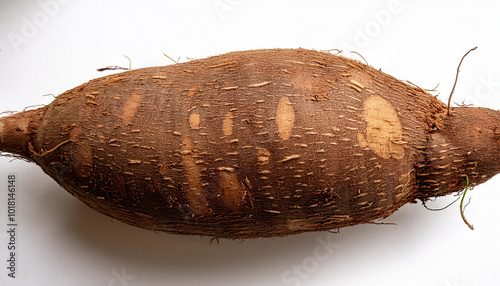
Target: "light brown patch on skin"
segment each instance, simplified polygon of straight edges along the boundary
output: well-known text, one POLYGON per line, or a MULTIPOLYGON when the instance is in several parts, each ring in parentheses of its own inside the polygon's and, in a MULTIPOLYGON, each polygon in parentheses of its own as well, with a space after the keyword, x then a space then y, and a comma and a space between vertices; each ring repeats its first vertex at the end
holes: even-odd
POLYGON ((355 71, 354 71, 350 74, 349 79, 349 83, 358 88, 361 90, 368 88, 369 89, 372 85, 372 81, 371 77, 367 76, 366 74, 355 71))
POLYGON ((222 125, 223 134, 226 136, 231 136, 233 133, 233 117, 232 112, 228 112, 223 120, 222 125))
POLYGON ((256 149, 257 159, 257 163, 261 165, 267 164, 269 161, 269 160, 271 153, 266 149, 262 148, 258 148, 256 149))
POLYGON ((276 116, 276 122, 281 139, 286 140, 290 138, 294 126, 295 116, 293 106, 286 96, 283 96, 280 100, 277 107, 276 116))
POLYGON ((77 144, 75 150, 76 148, 75 152, 71 153, 71 158, 74 165, 74 170, 77 176, 83 178, 89 177, 92 172, 93 157, 92 148, 87 144, 77 144))
POLYGON ((196 95, 196 94, 199 90, 197 86, 193 86, 190 90, 189 88, 188 96, 191 101, 196 95))
POLYGON ((368 144, 366 141, 365 137, 362 133, 358 132, 357 135, 358 141, 361 148, 365 148, 369 145, 368 144))
POLYGON ((311 227, 311 226, 307 219, 293 219, 295 220, 288 219, 287 222, 287 228, 291 231, 296 231, 310 229, 311 227))
POLYGON ((93 156, 92 148, 87 144, 81 143, 79 138, 82 133, 82 129, 79 125, 75 127, 73 127, 69 133, 70 141, 75 142, 75 146, 70 154, 70 157, 72 161, 74 166, 74 170, 76 175, 81 178, 85 178, 90 176, 92 172, 93 156))
POLYGON ((15 129, 19 131, 22 131, 23 133, 27 132, 30 120, 29 118, 16 118, 16 122, 15 120, 16 125, 15 129))
POLYGON ((244 201, 245 194, 245 190, 240 182, 236 173, 227 171, 221 171, 219 173, 221 198, 222 198, 224 205, 233 210, 239 209, 242 205, 244 201))
POLYGON ((314 79, 310 73, 302 71, 302 69, 298 69, 298 70, 291 78, 291 84, 296 88, 303 91, 309 92, 313 90, 315 84, 314 79))
POLYGON ((79 126, 72 128, 69 134, 71 142, 78 142, 79 138, 79 136, 82 132, 82 128, 79 126))
POLYGON ((207 214, 209 211, 205 197, 204 191, 202 185, 202 176, 200 168, 197 164, 194 157, 195 153, 192 142, 186 135, 182 137, 181 153, 182 161, 187 179, 188 185, 188 189, 184 191, 192 212, 196 215, 207 214))
POLYGON ((363 106, 363 115, 367 124, 366 129, 366 137, 358 134, 358 139, 360 146, 367 145, 380 157, 386 159, 391 158, 399 159, 403 158, 405 152, 402 138, 402 127, 396 112, 390 103, 381 97, 374 94, 364 101, 363 106))
POLYGON ((200 129, 200 116, 196 109, 192 111, 191 112, 189 118, 189 122, 191 129, 197 130, 200 129))
MULTIPOLYGON (((328 99, 332 90, 336 88, 337 84, 334 82, 336 81, 320 79, 319 75, 314 73, 310 70, 306 69, 303 67, 298 66, 290 77, 290 84, 297 89, 298 89, 298 93, 302 94, 306 96, 311 96, 313 100, 324 100, 328 99)), ((302 63, 298 65, 305 64, 302 63)))
POLYGON ((122 119, 125 124, 129 124, 136 113, 138 109, 141 104, 142 98, 142 93, 140 93, 136 92, 129 96, 126 101, 122 109, 121 116, 122 119))

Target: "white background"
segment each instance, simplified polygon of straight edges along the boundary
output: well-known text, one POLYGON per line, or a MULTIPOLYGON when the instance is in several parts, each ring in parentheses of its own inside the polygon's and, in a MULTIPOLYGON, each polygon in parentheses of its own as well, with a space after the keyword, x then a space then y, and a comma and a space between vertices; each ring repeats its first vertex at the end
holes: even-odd
MULTIPOLYGON (((53 98, 44 94, 59 94, 89 80, 112 72, 98 73, 97 68, 113 65, 128 66, 127 55, 132 61, 132 68, 173 64, 163 53, 175 59, 200 58, 232 51, 262 48, 278 48, 344 49, 343 55, 360 59, 352 50, 361 53, 369 64, 403 80, 409 80, 429 90, 439 83, 439 98, 445 102, 452 86, 458 61, 469 48, 480 46, 464 60, 454 100, 500 110, 500 1, 279 1, 221 0, 197 1, 90 1, 0 1, 0 111, 21 110, 26 106, 49 103, 53 98)), ((0 285, 280 285, 437 285, 441 286, 498 285, 500 200, 499 176, 477 187, 467 195, 472 198, 465 215, 477 230, 470 231, 460 217, 458 203, 440 212, 427 211, 421 204, 407 205, 386 220, 397 225, 364 225, 342 229, 339 234, 311 233, 282 238, 211 242, 209 237, 181 236, 150 232, 129 226, 93 211, 67 193, 35 165, 3 157, 0 162, 0 285), (10 172, 17 175, 18 264, 16 279, 7 278, 7 176, 10 172)), ((455 198, 451 196, 429 203, 433 207, 442 207, 455 198)))

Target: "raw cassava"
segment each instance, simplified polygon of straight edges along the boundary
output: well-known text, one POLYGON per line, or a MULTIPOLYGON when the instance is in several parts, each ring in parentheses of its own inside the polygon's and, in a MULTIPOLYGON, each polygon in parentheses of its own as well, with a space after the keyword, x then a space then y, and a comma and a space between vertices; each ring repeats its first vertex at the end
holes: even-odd
POLYGON ((484 182, 500 171, 500 112, 485 108, 453 107, 447 116, 447 106, 425 91, 351 59, 322 52, 300 49, 272 49, 236 52, 168 66, 138 69, 95 79, 62 94, 47 106, 0 118, 0 150, 17 155, 34 162, 68 191, 93 209, 132 225, 152 230, 181 234, 194 234, 231 238, 268 237, 331 229, 369 222, 388 216, 406 203, 421 201, 463 190, 468 176, 471 187, 484 182))

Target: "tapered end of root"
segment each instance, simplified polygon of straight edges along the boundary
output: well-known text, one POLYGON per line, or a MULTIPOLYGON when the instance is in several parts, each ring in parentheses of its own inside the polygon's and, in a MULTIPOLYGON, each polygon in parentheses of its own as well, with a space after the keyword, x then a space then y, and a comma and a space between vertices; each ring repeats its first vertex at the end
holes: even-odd
POLYGON ((37 131, 43 117, 46 108, 44 107, 34 110, 25 111, 0 118, 0 151, 22 156, 22 157, 29 158, 29 145, 37 131))

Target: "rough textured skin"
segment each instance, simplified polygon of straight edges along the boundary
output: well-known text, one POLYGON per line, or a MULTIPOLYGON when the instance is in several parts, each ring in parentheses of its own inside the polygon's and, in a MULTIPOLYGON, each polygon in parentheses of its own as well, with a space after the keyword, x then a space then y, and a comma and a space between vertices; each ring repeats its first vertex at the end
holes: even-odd
POLYGON ((359 62, 327 53, 300 49, 275 49, 238 52, 169 66, 140 69, 98 78, 62 94, 49 105, 35 112, 44 117, 27 115, 31 129, 25 132, 1 119, 3 138, 9 131, 19 142, 16 148, 0 146, 2 150, 17 153, 35 162, 68 191, 94 209, 130 224, 148 229, 183 234, 197 234, 231 238, 280 236, 309 231, 325 230, 368 222, 388 216, 404 204, 462 190, 467 174, 473 185, 486 181, 500 170, 492 161, 497 162, 500 153, 497 127, 500 120, 499 112, 480 108, 454 108, 451 117, 446 117, 446 106, 429 94, 359 62))

